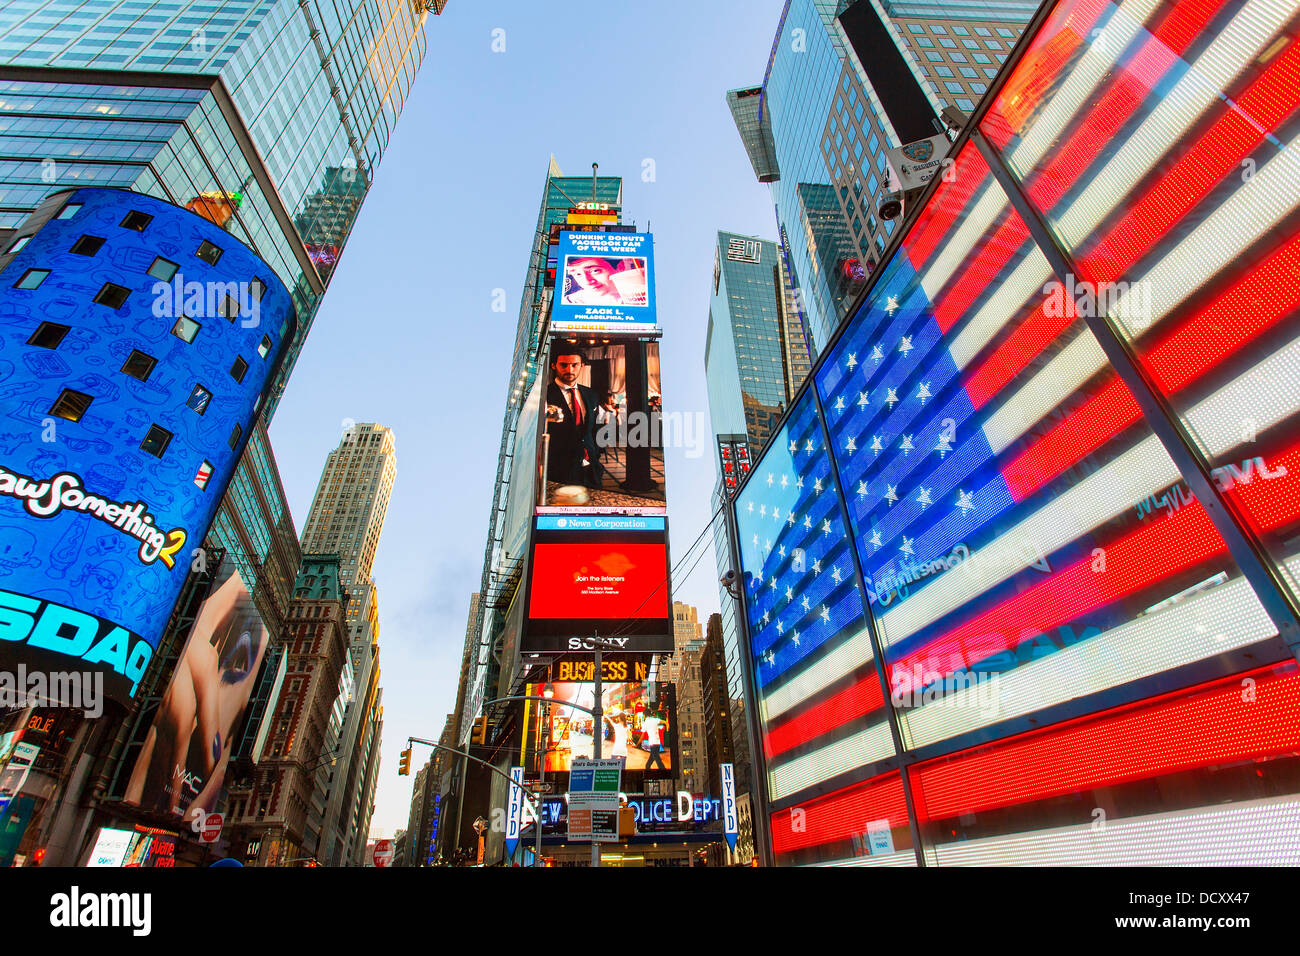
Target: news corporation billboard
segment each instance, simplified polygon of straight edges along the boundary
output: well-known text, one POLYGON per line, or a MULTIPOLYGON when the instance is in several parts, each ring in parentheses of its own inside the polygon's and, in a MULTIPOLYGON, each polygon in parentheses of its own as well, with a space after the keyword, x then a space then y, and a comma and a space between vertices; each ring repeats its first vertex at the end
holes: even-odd
POLYGON ((550 328, 555 332, 650 333, 658 331, 654 286, 653 240, 651 234, 639 233, 561 231, 557 256, 558 264, 550 328))

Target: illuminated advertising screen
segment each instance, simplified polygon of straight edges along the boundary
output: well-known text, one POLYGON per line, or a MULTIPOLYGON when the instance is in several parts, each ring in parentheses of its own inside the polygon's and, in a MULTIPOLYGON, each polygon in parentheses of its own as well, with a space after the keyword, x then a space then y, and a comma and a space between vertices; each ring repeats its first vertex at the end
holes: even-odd
POLYGON ((550 327, 557 332, 597 333, 624 332, 649 333, 658 329, 654 289, 653 236, 643 233, 567 231, 561 231, 557 255, 558 265, 550 327))
POLYGON ((189 817, 197 810, 213 813, 221 792, 226 768, 271 636, 230 558, 226 556, 216 574, 211 592, 200 608, 188 640, 137 759, 123 801, 153 812, 189 817))
POLYGON ((232 236, 195 213, 144 195, 113 189, 80 189, 55 193, 17 231, 25 242, 17 253, 0 254, 0 356, 0 460, 0 667, 24 666, 50 675, 103 675, 103 697, 124 705, 134 697, 249 435, 295 320, 289 294, 269 266, 232 236), (95 254, 70 251, 83 235, 102 245, 95 254))
POLYGON ((1297 53, 1293 9, 1263 5, 1251 30, 1229 36, 1211 25, 1230 8, 1070 2, 1052 6, 978 119, 984 144, 965 141, 887 260, 874 270, 868 296, 819 357, 809 409, 795 408, 737 497, 748 625, 754 649, 773 848, 778 863, 925 862, 929 865, 1170 863, 1187 865, 1300 863, 1286 819, 1296 801, 1294 717, 1300 698, 1296 661, 1278 632, 1300 587, 1300 452, 1300 273, 1294 267, 1298 180, 1286 162, 1300 90, 1286 78, 1297 53), (802 417, 830 475, 814 484, 845 504, 824 537, 852 544, 830 563, 859 577, 876 644, 834 633, 787 678, 791 613, 811 585, 781 573, 790 550, 779 522, 801 523, 805 506, 783 483, 798 484, 802 417), (887 718, 917 760, 900 772, 888 757, 887 718), (910 843, 908 801, 922 845, 910 843))
POLYGON ((597 636, 616 645, 621 651, 643 653, 671 651, 673 646, 670 606, 666 518, 659 517, 585 516, 544 516, 537 518, 527 592, 528 601, 522 651, 583 650, 589 637, 597 636))
MULTIPOLYGON (((624 773, 636 772, 648 779, 671 778, 675 775, 676 727, 675 688, 668 683, 621 682, 602 684, 602 759, 625 757, 624 773)), ((593 715, 579 708, 595 709, 594 683, 556 682, 549 685, 553 696, 550 704, 527 700, 524 721, 525 766, 541 767, 542 772, 568 773, 573 757, 593 757, 593 715)), ((530 683, 526 695, 541 698, 548 685, 530 683)))
POLYGON ((666 514, 664 446, 667 434, 681 422, 681 415, 664 415, 660 381, 659 349, 657 342, 601 340, 562 336, 551 339, 544 389, 544 433, 538 448, 538 470, 546 479, 538 488, 537 514, 666 514))
POLYGON ((92 868, 166 868, 175 866, 176 835, 146 827, 138 827, 132 830, 101 827, 90 855, 85 865, 92 868))

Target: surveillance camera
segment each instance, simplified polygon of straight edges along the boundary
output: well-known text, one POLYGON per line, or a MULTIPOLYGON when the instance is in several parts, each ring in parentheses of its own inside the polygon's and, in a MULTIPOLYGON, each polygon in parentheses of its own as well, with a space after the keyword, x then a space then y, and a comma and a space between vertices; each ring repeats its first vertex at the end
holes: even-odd
POLYGON ((950 129, 956 131, 964 128, 969 121, 970 117, 964 111, 952 106, 946 106, 941 110, 940 117, 944 124, 950 129))
POLYGON ((720 583, 725 587, 730 588, 736 581, 737 575, 734 569, 729 569, 720 577, 720 583))
POLYGON ((899 192, 889 192, 884 195, 879 204, 878 211, 881 218, 885 220, 893 220, 899 217, 902 212, 902 194, 899 192))

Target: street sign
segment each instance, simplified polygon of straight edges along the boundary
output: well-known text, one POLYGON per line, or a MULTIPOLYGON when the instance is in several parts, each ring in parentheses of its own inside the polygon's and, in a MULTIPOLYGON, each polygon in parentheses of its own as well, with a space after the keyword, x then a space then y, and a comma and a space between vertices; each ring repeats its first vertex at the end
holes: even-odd
POLYGON ((393 859, 395 851, 392 839, 383 839, 376 842, 373 852, 373 859, 375 867, 388 867, 393 859))
POLYGON ((619 842, 619 795, 621 787, 622 758, 595 760, 575 757, 571 765, 568 805, 568 840, 574 841, 619 842))
POLYGON ((735 790, 734 767, 732 763, 724 763, 720 765, 721 781, 721 792, 723 827, 724 836, 731 851, 735 851, 738 833, 738 820, 737 803, 735 790))
POLYGON ((525 769, 521 766, 510 767, 511 783, 509 789, 505 839, 507 860, 512 858, 520 837, 523 799, 523 790, 522 786, 525 769))
POLYGON ((200 840, 204 843, 215 843, 219 838, 223 824, 223 815, 219 813, 210 813, 204 818, 199 833, 200 840))

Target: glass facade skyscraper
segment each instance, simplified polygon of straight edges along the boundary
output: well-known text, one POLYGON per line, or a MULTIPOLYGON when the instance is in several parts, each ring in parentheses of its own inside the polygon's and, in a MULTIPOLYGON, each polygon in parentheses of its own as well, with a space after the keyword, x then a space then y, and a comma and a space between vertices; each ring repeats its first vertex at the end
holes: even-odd
POLYGON ((1016 0, 972 10, 969 5, 952 2, 892 4, 873 0, 789 0, 781 16, 762 86, 728 93, 729 105, 759 181, 770 185, 790 280, 816 352, 820 352, 881 259, 896 222, 880 218, 878 206, 888 192, 886 149, 940 133, 937 114, 949 102, 969 111, 1003 59, 1038 4, 1016 0))

